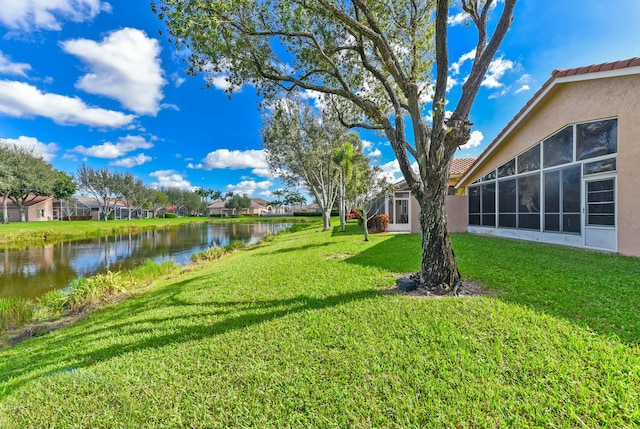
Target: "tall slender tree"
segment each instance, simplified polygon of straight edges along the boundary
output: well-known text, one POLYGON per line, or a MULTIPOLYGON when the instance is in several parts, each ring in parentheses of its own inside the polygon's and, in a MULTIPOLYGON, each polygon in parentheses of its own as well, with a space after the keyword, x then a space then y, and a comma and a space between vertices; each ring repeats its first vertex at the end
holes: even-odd
POLYGON ((470 112, 485 75, 512 22, 516 0, 458 0, 477 32, 474 59, 460 97, 450 116, 444 115, 447 101, 449 60, 447 27, 451 0, 395 0, 381 1, 359 0, 157 0, 151 6, 166 24, 178 48, 186 48, 190 74, 204 73, 212 80, 225 75, 231 91, 248 82, 256 85, 267 98, 280 97, 282 91, 311 90, 325 95, 325 103, 334 107, 344 125, 382 131, 389 141, 407 184, 421 206, 422 251, 421 284, 440 293, 456 292, 461 281, 447 229, 445 205, 450 167, 456 150, 470 139, 471 131, 470 112), (491 34, 487 24, 490 15, 498 15, 491 34), (425 116, 432 116, 432 123, 426 121, 425 116), (411 166, 417 161, 418 172, 411 166))
POLYGON ((307 104, 293 100, 281 100, 265 112, 263 129, 261 133, 267 161, 272 170, 278 172, 279 176, 291 186, 303 185, 309 190, 320 207, 323 219, 323 230, 329 230, 331 211, 335 203, 339 189, 337 180, 338 166, 333 160, 333 151, 339 149, 347 130, 338 122, 316 110, 307 104))

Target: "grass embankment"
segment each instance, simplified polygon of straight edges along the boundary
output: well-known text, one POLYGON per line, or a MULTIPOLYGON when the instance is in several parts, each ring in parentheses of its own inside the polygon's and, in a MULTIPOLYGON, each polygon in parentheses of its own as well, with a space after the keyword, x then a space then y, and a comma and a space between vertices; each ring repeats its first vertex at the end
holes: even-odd
POLYGON ((305 218, 284 217, 286 218, 242 216, 235 218, 216 218, 202 217, 141 219, 137 220, 83 221, 13 222, 8 224, 0 224, 0 246, 11 247, 20 247, 28 245, 39 245, 63 241, 115 234, 119 234, 146 230, 172 227, 190 223, 237 223, 268 222, 288 222, 305 221, 305 218))
POLYGON ((0 352, 0 427, 545 427, 640 427, 640 340, 638 279, 640 263, 637 259, 468 235, 455 235, 454 242, 462 273, 502 293, 491 297, 420 299, 382 293, 399 274, 419 269, 420 237, 407 235, 375 235, 365 244, 361 234, 320 233, 314 226, 208 264, 201 264, 158 284, 154 289, 94 314, 69 327, 0 352))

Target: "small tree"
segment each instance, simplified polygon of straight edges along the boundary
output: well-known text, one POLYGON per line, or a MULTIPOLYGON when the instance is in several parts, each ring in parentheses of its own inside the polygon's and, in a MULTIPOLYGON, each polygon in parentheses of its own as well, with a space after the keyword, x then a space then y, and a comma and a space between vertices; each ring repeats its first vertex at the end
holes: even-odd
POLYGON ((118 200, 122 199, 123 180, 122 175, 117 172, 112 172, 105 168, 101 169, 95 169, 84 164, 76 171, 76 180, 79 190, 92 196, 100 206, 101 215, 104 221, 107 221, 114 211, 118 200))
POLYGON ((281 100, 271 111, 265 111, 262 138, 268 164, 273 171, 277 172, 281 179, 293 187, 299 183, 305 186, 314 197, 322 212, 324 232, 330 229, 330 215, 338 194, 339 187, 337 181, 338 166, 332 159, 333 151, 339 148, 345 136, 346 129, 331 117, 315 110, 308 105, 297 101, 281 100))
POLYGON ((161 191, 153 190, 150 197, 152 204, 152 209, 154 218, 157 218, 158 212, 161 209, 165 209, 169 203, 169 198, 165 191, 161 191))
POLYGON ((395 192, 395 187, 384 176, 380 167, 367 165, 366 168, 361 168, 355 171, 352 183, 352 191, 357 206, 362 212, 362 222, 364 230, 365 241, 369 241, 369 221, 379 213, 371 211, 379 200, 391 195, 395 192))
POLYGON ((54 185, 53 193, 54 197, 60 201, 60 210, 59 219, 62 220, 65 216, 66 211, 66 216, 70 221, 71 217, 71 211, 69 207, 69 199, 75 194, 77 187, 72 175, 69 175, 61 171, 57 171, 57 176, 54 185))
POLYGON ((251 201, 249 197, 245 194, 242 196, 235 194, 224 204, 225 208, 233 209, 235 214, 237 209, 240 214, 242 209, 248 209, 251 205, 251 201))

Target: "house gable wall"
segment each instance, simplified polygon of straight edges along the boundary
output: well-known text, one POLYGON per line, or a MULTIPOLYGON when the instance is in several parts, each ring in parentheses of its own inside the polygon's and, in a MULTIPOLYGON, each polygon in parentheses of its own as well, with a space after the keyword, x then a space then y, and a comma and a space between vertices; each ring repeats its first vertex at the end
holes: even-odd
POLYGON ((640 164, 640 105, 640 75, 630 75, 564 83, 560 83, 526 114, 497 147, 478 165, 470 176, 465 179, 464 187, 521 153, 527 149, 570 124, 609 118, 618 118, 618 139, 617 172, 618 199, 617 203, 618 219, 618 252, 629 255, 640 256, 640 223, 636 221, 640 208, 640 202, 634 195, 640 187, 640 176, 636 171, 640 164))

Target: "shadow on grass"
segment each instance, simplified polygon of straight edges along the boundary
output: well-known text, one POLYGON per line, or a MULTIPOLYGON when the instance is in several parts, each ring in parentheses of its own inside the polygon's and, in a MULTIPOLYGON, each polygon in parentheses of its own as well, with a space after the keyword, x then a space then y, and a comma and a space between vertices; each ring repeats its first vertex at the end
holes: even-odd
POLYGON ((306 250, 334 245, 334 242, 323 242, 325 243, 312 244, 308 244, 300 246, 290 246, 276 250, 271 252, 276 254, 283 253, 297 252, 306 250))
MULTIPOLYGON (((568 321, 607 336, 612 335, 629 344, 640 344, 640 259, 543 244, 464 234, 452 234, 452 240, 462 278, 473 279, 498 292, 497 298, 505 302, 525 306, 568 321)), ((400 273, 419 271, 421 262, 421 237, 417 235, 397 235, 384 240, 355 256, 345 259, 347 263, 378 268, 400 273)))
POLYGON ((44 337, 32 343, 26 353, 13 355, 13 359, 6 359, 0 366, 0 398, 9 394, 21 386, 33 380, 92 365, 124 354, 209 338, 302 312, 338 306, 381 295, 378 291, 371 290, 359 291, 320 298, 302 295, 284 299, 248 301, 226 301, 192 302, 179 298, 192 279, 172 286, 172 293, 162 290, 152 293, 143 299, 131 300, 105 310, 97 323, 90 317, 76 324, 73 328, 76 333, 71 332, 58 338, 44 337), (115 332, 123 332, 120 336, 126 343, 111 340, 109 345, 100 348, 100 340, 115 332), (146 317, 140 318, 148 309, 153 309, 154 314, 167 314, 167 316, 146 317), (195 310, 191 308, 182 316, 177 308, 199 306, 195 310), (211 322, 201 323, 202 318, 211 322), (199 323, 189 323, 195 319, 199 323), (138 338, 134 341, 131 336, 138 338))

